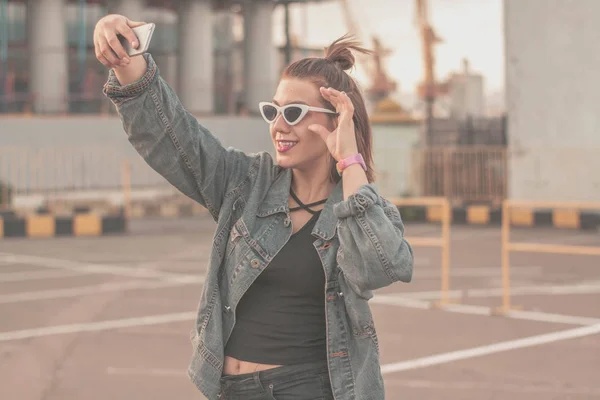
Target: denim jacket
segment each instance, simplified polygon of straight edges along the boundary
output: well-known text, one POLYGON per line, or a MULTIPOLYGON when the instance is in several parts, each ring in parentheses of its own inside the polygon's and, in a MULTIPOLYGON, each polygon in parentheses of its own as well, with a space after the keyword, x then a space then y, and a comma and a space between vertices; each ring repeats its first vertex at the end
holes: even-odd
MULTIPOLYGON (((188 373, 193 382, 205 396, 212 400, 220 397, 220 382, 224 360, 224 348, 235 323, 238 302, 252 283, 290 238, 292 231, 288 199, 292 171, 277 166, 268 152, 249 155, 232 148, 226 148, 190 114, 184 108, 173 91, 159 75, 158 69, 151 56, 147 54, 148 70, 140 80, 132 84, 121 86, 112 70, 103 91, 115 105, 131 144, 147 163, 180 191, 207 208, 217 224, 206 279, 202 292, 192 336, 193 351, 188 373)), ((336 400, 376 400, 384 398, 383 378, 380 369, 378 340, 368 301, 372 296, 372 291, 398 281, 409 282, 412 276, 413 262, 412 248, 404 238, 404 228, 398 208, 380 196, 373 184, 366 184, 344 201, 341 179, 327 201, 313 230, 314 247, 320 258, 326 279, 325 304, 328 363, 332 388, 336 400)))

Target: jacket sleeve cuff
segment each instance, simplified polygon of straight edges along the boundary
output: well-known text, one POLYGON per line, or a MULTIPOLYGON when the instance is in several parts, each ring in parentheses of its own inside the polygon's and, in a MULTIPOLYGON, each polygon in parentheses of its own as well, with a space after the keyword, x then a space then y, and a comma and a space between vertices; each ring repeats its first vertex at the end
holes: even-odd
POLYGON ((357 192, 351 195, 348 199, 334 205, 334 214, 339 218, 346 218, 362 214, 370 207, 378 201, 379 197, 374 186, 371 184, 367 184, 360 187, 357 192))
POLYGON ((146 73, 137 81, 126 85, 121 85, 117 78, 113 68, 109 72, 108 79, 103 88, 103 93, 111 100, 116 103, 119 103, 138 96, 148 89, 157 77, 159 73, 157 65, 150 54, 148 53, 142 55, 146 60, 148 65, 146 73))

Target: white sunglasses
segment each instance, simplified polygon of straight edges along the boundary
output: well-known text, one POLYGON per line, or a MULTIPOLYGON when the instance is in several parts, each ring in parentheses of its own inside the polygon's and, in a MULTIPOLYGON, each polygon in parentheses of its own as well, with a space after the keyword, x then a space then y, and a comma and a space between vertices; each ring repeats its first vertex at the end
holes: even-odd
POLYGON ((273 123, 280 114, 282 114, 285 121, 291 126, 298 124, 306 115, 310 111, 320 112, 332 114, 338 114, 338 113, 329 109, 309 106, 304 104, 290 104, 283 106, 279 106, 269 102, 260 102, 259 105, 260 112, 262 116, 267 123, 273 123))

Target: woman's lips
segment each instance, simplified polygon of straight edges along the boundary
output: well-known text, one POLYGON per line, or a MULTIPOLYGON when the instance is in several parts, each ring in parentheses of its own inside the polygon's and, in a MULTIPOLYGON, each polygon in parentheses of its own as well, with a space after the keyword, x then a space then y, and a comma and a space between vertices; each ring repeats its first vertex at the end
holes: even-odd
POLYGON ((277 151, 283 153, 287 152, 293 148, 297 143, 296 141, 277 141, 277 151))

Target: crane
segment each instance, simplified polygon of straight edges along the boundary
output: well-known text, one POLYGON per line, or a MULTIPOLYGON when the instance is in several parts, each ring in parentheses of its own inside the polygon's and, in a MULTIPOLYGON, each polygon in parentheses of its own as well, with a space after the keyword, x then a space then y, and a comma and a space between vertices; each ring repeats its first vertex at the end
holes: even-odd
POLYGON ((377 103, 382 100, 389 97, 390 94, 396 90, 397 86, 396 82, 390 79, 385 69, 383 59, 387 56, 391 54, 391 50, 384 48, 377 36, 373 36, 373 40, 374 48, 372 58, 373 67, 370 72, 371 80, 371 86, 366 90, 372 102, 377 103))
MULTIPOLYGON (((371 55, 359 53, 356 54, 357 60, 357 64, 364 68, 365 75, 371 80, 367 93, 371 102, 376 103, 383 99, 387 98, 390 94, 396 90, 396 82, 392 81, 385 70, 383 59, 392 52, 388 49, 384 48, 380 40, 377 36, 373 36, 373 49, 371 55)), ((342 10, 348 31, 359 40, 364 41, 362 32, 351 11, 351 7, 348 0, 339 0, 342 7, 342 10)))
POLYGON ((447 85, 443 84, 437 84, 435 76, 435 68, 434 45, 442 41, 440 37, 436 34, 429 20, 427 0, 416 0, 416 12, 417 26, 420 32, 424 73, 424 79, 418 88, 419 97, 424 98, 426 105, 426 124, 425 135, 422 145, 427 146, 431 136, 431 128, 433 116, 433 108, 435 100, 438 96, 447 92, 447 85))

